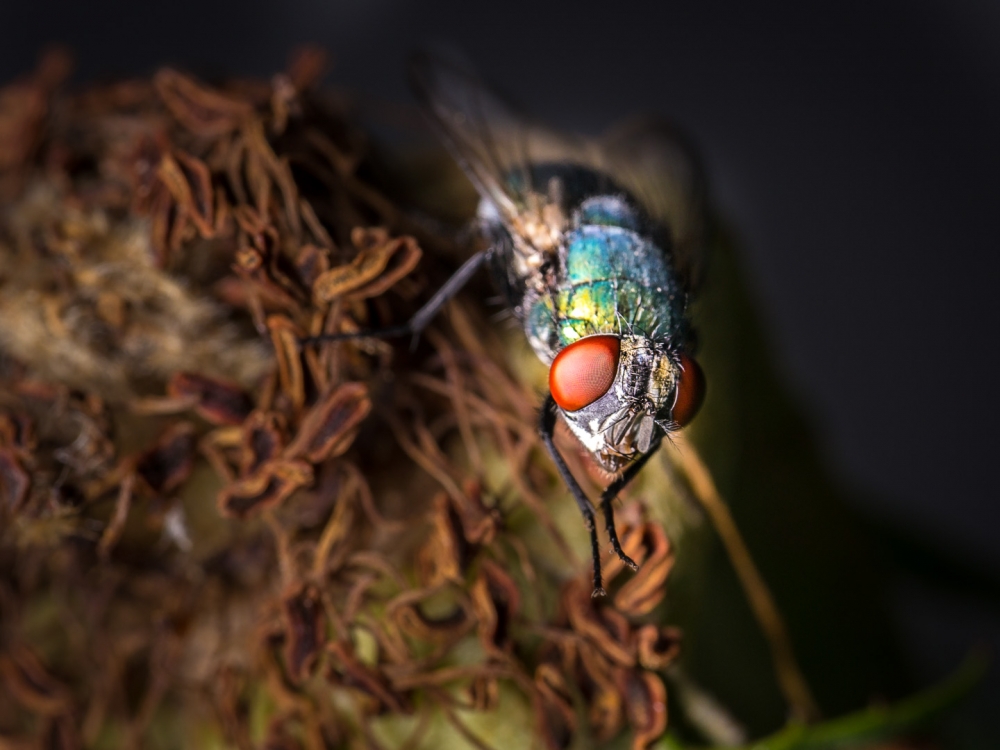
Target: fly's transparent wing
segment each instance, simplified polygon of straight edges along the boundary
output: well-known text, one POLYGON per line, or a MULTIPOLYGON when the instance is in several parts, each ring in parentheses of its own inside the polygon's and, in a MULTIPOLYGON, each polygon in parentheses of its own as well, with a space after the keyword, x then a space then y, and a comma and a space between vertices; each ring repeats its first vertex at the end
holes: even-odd
POLYGON ((674 264, 692 287, 700 274, 704 229, 705 184, 700 162, 684 137, 665 121, 652 119, 634 120, 619 126, 600 139, 587 139, 555 132, 524 117, 487 86, 465 61, 424 53, 411 60, 411 82, 450 151, 481 194, 495 205, 510 229, 518 227, 518 217, 537 206, 532 202, 546 191, 546 185, 532 185, 533 167, 545 164, 577 165, 607 179, 607 190, 626 190, 656 222, 663 224, 670 232, 674 264))
POLYGON ((546 187, 532 185, 531 165, 554 162, 587 163, 586 152, 593 147, 581 139, 564 136, 529 121, 489 88, 468 65, 461 60, 423 53, 412 58, 410 68, 411 82, 447 146, 482 196, 490 200, 509 224, 532 206, 533 193, 546 187))
POLYGON ((634 197, 652 218, 666 227, 671 235, 674 264, 691 286, 697 285, 703 270, 706 226, 706 182, 701 162, 687 138, 669 122, 655 118, 642 118, 625 122, 609 131, 600 141, 601 163, 611 178, 634 197))

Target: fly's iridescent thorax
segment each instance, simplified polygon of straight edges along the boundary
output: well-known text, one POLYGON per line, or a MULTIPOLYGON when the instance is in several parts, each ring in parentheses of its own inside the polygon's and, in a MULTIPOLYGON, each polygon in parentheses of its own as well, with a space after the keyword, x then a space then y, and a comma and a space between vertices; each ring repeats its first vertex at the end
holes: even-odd
POLYGON ((522 324, 533 350, 549 366, 565 348, 588 337, 615 337, 619 356, 610 386, 601 397, 577 410, 562 409, 570 428, 607 470, 616 471, 649 448, 654 432, 668 423, 679 376, 678 354, 687 340, 686 293, 672 265, 666 232, 653 225, 628 195, 597 173, 571 166, 547 165, 533 170, 533 183, 547 186, 546 194, 536 194, 536 224, 512 230, 486 202, 479 213, 497 250, 493 257, 494 277, 522 324), (530 242, 530 230, 535 230, 542 242, 530 242))
POLYGON ((523 324, 531 345, 541 360, 549 365, 560 349, 588 335, 633 333, 680 344, 687 338, 686 294, 670 260, 667 233, 649 221, 631 198, 607 178, 587 169, 570 165, 541 165, 532 169, 533 182, 547 187, 547 194, 536 193, 538 223, 547 246, 528 240, 522 231, 511 231, 486 199, 481 203, 479 215, 494 246, 493 272, 496 283, 523 324))

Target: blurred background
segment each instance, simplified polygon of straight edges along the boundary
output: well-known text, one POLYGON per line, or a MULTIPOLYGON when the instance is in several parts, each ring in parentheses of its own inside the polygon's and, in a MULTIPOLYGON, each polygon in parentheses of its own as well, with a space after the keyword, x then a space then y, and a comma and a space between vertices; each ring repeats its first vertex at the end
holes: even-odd
MULTIPOLYGON (((996 480, 998 401, 995 385, 1000 334, 1000 4, 967 0, 945 2, 872 0, 810 5, 793 2, 545 2, 514 0, 493 4, 391 0, 245 0, 231 3, 190 0, 150 3, 5 0, 0 6, 0 82, 30 71, 46 43, 65 43, 77 57, 75 83, 148 73, 166 63, 206 77, 235 74, 265 76, 282 69, 294 47, 318 43, 334 56, 329 83, 356 93, 362 106, 410 105, 403 67, 408 50, 441 40, 465 50, 486 76, 531 112, 559 127, 595 133, 623 117, 648 110, 669 116, 693 134, 703 151, 718 211, 738 231, 746 268, 786 383, 815 427, 829 464, 862 515, 880 529, 906 568, 892 594, 902 639, 922 681, 940 680, 976 642, 1000 649, 1000 509, 996 480)), ((963 747, 1000 747, 1000 732, 989 716, 1000 703, 1000 681, 994 668, 983 689, 952 719, 952 734, 963 747)))

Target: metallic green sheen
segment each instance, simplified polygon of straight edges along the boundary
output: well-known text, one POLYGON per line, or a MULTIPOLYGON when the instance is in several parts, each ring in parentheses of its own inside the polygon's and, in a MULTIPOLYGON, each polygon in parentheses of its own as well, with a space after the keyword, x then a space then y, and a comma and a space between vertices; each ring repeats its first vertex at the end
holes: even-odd
POLYGON ((548 293, 539 295, 528 304, 526 327, 529 338, 542 358, 549 361, 565 346, 585 336, 603 333, 634 333, 658 339, 675 337, 683 326, 684 294, 663 250, 631 229, 616 226, 584 224, 568 232, 560 257, 556 282, 548 293))

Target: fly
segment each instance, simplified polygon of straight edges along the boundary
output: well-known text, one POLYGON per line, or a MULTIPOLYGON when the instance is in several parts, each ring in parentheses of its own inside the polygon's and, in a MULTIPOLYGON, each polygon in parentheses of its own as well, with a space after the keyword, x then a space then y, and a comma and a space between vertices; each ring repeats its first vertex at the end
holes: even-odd
POLYGON ((614 521, 612 501, 652 457, 666 435, 686 425, 695 416, 705 393, 705 379, 692 354, 693 338, 688 309, 702 247, 704 181, 696 159, 676 131, 662 123, 633 124, 599 140, 584 140, 551 131, 520 116, 465 66, 423 55, 412 62, 411 82, 440 136, 481 196, 477 218, 490 247, 469 258, 408 322, 383 330, 312 337, 306 344, 361 336, 389 337, 418 334, 448 300, 483 266, 489 267, 497 287, 522 326, 534 352, 549 368, 548 387, 539 418, 539 431, 544 444, 585 519, 592 545, 594 596, 604 595, 595 515, 599 509, 614 552, 632 570, 638 567, 621 549, 614 521), (602 468, 614 476, 594 507, 555 446, 553 432, 559 416, 602 468))

